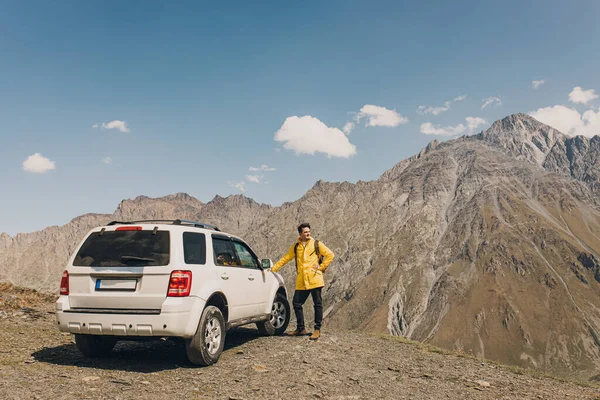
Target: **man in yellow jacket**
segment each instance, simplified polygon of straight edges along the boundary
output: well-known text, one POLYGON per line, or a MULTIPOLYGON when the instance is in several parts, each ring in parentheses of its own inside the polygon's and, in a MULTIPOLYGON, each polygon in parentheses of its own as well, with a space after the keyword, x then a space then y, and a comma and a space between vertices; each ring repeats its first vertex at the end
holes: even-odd
POLYGON ((311 238, 310 227, 309 223, 304 223, 298 226, 299 237, 297 242, 293 244, 285 255, 273 266, 272 271, 275 272, 292 260, 296 259, 297 269, 297 275, 295 291, 293 299, 293 306, 297 322, 297 328, 295 332, 290 333, 291 336, 302 336, 307 334, 304 323, 303 306, 310 294, 313 298, 315 319, 314 331, 310 338, 312 340, 316 340, 320 337, 320 333, 323 314, 322 296, 321 293, 324 283, 323 274, 334 258, 334 253, 327 247, 322 242, 318 242, 311 238))

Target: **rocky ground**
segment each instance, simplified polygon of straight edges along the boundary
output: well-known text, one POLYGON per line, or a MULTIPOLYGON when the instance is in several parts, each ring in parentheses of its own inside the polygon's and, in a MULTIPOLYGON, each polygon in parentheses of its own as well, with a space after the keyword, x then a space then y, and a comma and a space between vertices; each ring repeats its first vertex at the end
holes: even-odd
POLYGON ((393 337, 371 336, 348 332, 326 330, 318 342, 310 342, 307 337, 260 337, 255 329, 240 329, 228 334, 225 350, 216 366, 197 368, 187 363, 182 343, 173 340, 119 343, 109 359, 86 359, 77 351, 72 336, 58 331, 53 313, 53 297, 0 285, 0 398, 5 399, 108 399, 153 398, 214 399, 300 399, 309 398, 344 399, 600 399, 600 388, 593 382, 585 385, 559 380, 418 344, 406 342, 393 337))

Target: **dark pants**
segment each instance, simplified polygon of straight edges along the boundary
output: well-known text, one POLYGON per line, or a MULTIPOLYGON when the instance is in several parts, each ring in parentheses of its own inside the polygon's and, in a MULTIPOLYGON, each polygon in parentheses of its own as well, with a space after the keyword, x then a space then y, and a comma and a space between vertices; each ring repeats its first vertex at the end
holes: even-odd
POLYGON ((322 321, 323 313, 322 297, 321 295, 322 287, 306 290, 296 290, 293 299, 293 308, 296 316, 297 324, 297 330, 301 330, 305 328, 304 321, 303 306, 310 294, 314 304, 314 317, 315 321, 314 330, 320 330, 322 321))

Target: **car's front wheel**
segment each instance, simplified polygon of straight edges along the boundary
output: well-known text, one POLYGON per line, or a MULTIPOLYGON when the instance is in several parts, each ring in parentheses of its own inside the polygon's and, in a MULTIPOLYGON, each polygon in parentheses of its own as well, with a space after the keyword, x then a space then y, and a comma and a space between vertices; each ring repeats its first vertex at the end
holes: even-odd
POLYGON ((269 336, 283 334, 286 330, 288 326, 290 318, 290 306, 286 296, 280 293, 277 293, 273 302, 271 311, 270 320, 259 322, 256 324, 258 329, 261 334, 269 336))
POLYGON ((225 337, 226 332, 224 318, 220 309, 214 306, 207 306, 204 310, 200 319, 196 333, 192 339, 186 340, 186 350, 187 356, 190 362, 197 365, 206 366, 215 363, 218 359, 224 347, 225 337))
POLYGON ((104 357, 110 354, 116 344, 117 340, 108 336, 91 335, 81 334, 75 334, 75 343, 81 353, 87 357, 104 357))

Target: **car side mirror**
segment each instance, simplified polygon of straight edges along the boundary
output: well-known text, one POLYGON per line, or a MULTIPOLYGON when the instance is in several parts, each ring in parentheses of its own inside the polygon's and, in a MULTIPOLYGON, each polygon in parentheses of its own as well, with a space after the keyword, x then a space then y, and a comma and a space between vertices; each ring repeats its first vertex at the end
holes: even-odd
POLYGON ((264 270, 272 268, 273 264, 271 260, 269 259, 262 259, 261 262, 261 268, 264 270))

